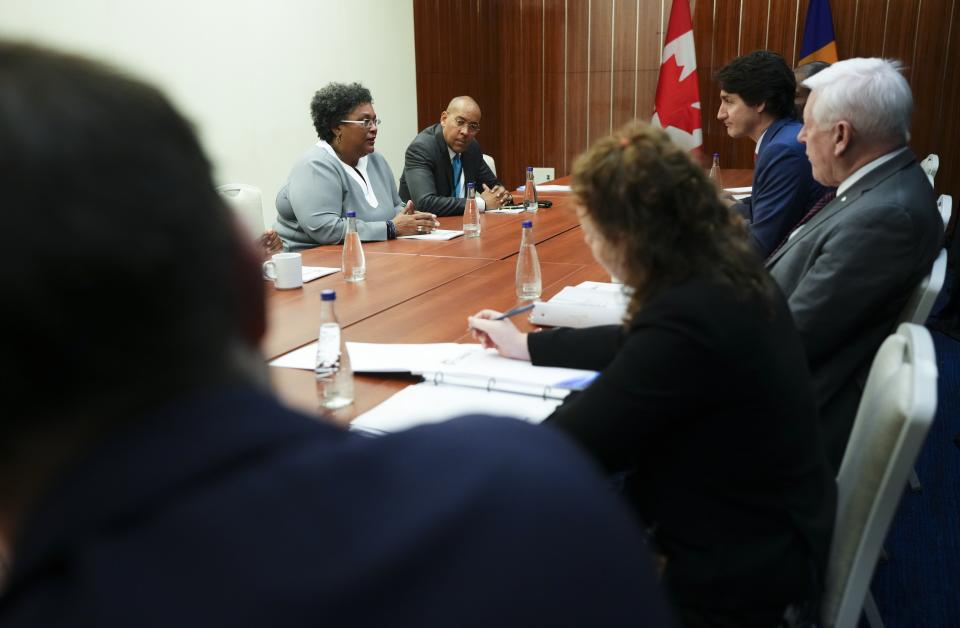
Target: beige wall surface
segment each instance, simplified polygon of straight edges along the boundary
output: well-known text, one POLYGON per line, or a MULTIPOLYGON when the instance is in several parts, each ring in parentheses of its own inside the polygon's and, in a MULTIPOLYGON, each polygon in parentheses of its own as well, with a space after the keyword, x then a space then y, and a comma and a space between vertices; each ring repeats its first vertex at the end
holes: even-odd
POLYGON ((309 102, 314 91, 330 81, 361 81, 372 91, 378 115, 385 121, 376 146, 400 178, 405 147, 416 132, 416 100, 412 4, 393 0, 364 0, 350 3, 334 0, 169 0, 161 3, 141 0, 0 0, 0 36, 82 53, 103 60, 161 87, 195 125, 215 168, 215 181, 254 184, 262 189, 265 225, 272 224, 275 217, 274 198, 295 159, 317 139, 309 115, 309 102))

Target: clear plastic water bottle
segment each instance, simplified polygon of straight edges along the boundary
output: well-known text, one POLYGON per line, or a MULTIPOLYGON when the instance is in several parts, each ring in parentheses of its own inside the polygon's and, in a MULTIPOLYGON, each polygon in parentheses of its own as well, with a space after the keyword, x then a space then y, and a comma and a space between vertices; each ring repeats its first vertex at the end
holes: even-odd
POLYGON ((724 190, 720 168, 720 155, 717 151, 712 154, 712 165, 708 176, 718 190, 724 190))
POLYGON ((538 209, 536 188, 533 173, 533 167, 529 166, 526 170, 526 177, 523 195, 523 203, 526 212, 532 213, 536 213, 538 209))
POLYGON ((465 238, 479 237, 481 233, 481 228, 478 207, 477 209, 476 198, 475 184, 471 182, 466 185, 466 198, 463 216, 463 230, 465 238))
POLYGON ((342 271, 347 282, 359 282, 365 279, 365 259, 356 223, 356 211, 347 211, 347 230, 344 239, 342 254, 342 271))
POLYGON ((534 242, 532 228, 532 221, 526 219, 522 224, 521 240, 516 269, 516 294, 519 300, 534 300, 540 297, 542 291, 541 274, 539 262, 534 242))
POLYGON ((315 370, 318 401, 321 406, 328 409, 337 409, 350 405, 354 398, 353 374, 335 310, 336 292, 327 288, 321 292, 321 309, 315 370))

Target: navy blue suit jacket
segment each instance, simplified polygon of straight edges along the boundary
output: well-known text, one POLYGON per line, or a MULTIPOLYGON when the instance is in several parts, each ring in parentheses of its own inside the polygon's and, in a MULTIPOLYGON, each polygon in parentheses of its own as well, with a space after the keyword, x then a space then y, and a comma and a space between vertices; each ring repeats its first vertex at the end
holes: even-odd
POLYGON ((796 140, 802 124, 793 119, 781 119, 774 122, 766 131, 762 139, 754 170, 752 189, 752 196, 741 200, 737 208, 748 223, 751 241, 764 259, 771 254, 816 202, 828 190, 813 180, 811 165, 806 157, 804 145, 796 140))
POLYGON ((0 626, 196 627, 203 626, 511 626, 664 625, 669 624, 637 524, 597 473, 561 435, 510 419, 471 417, 375 439, 357 435, 282 408, 271 397, 249 390, 232 390, 185 400, 122 427, 64 474, 36 508, 17 544, 7 590, 0 595, 0 626))

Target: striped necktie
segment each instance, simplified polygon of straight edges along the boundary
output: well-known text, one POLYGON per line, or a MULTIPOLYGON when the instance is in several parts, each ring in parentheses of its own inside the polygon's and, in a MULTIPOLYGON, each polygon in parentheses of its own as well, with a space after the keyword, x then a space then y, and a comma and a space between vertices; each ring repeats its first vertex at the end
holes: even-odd
POLYGON ((783 246, 789 239, 790 235, 799 228, 808 222, 828 204, 836 197, 836 190, 831 190, 824 194, 788 233, 779 244, 767 258, 767 260, 771 259, 783 246))
POLYGON ((458 198, 462 196, 461 178, 462 170, 460 153, 457 153, 452 160, 453 176, 453 184, 454 196, 458 198))

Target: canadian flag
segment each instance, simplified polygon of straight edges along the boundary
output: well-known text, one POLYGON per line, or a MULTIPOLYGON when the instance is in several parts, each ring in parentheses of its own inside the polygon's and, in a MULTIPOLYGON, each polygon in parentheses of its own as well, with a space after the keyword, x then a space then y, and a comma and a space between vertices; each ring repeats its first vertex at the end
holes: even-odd
POLYGON ((702 126, 693 32, 688 0, 673 0, 663 52, 655 99, 655 111, 651 123, 664 129, 675 143, 688 150, 695 151, 702 145, 702 126))

